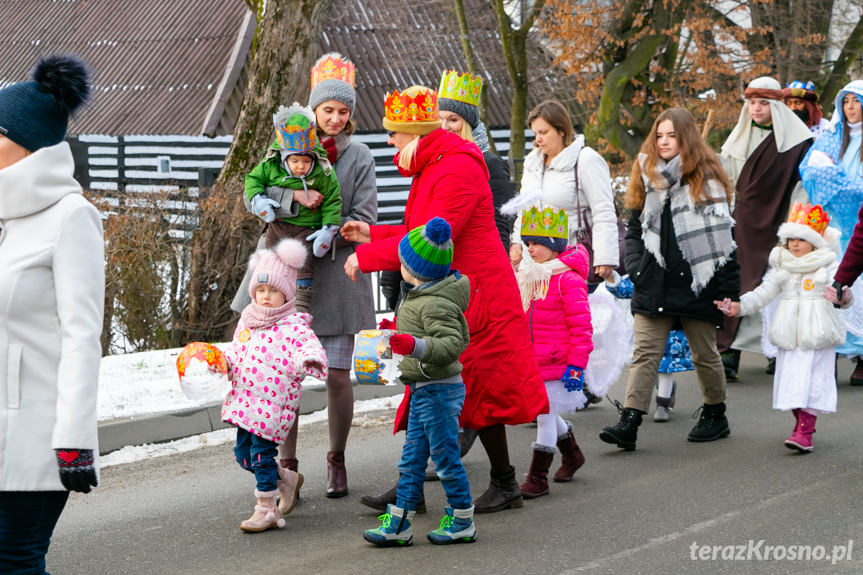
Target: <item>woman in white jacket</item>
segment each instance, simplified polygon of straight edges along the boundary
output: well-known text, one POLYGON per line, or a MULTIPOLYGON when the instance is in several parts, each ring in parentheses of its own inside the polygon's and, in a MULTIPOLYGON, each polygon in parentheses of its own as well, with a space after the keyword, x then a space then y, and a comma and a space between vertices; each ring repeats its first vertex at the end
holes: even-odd
MULTIPOLYGON (((750 315, 764 308, 776 297, 781 296, 769 329, 769 340, 779 348, 774 379, 773 409, 793 411, 796 422, 792 436, 785 440, 786 447, 805 453, 813 450, 812 437, 818 412, 836 412, 837 396, 835 372, 835 347, 844 343, 846 330, 843 317, 825 297, 826 288, 831 284, 838 265, 839 231, 827 226, 830 219, 820 206, 801 205, 797 202, 790 210, 788 221, 780 226, 778 233, 780 244, 771 251, 768 259, 769 269, 762 282, 757 288, 741 296, 739 303, 726 299, 716 304, 727 316, 750 315)), ((850 291, 842 301, 843 308, 850 304, 850 291)))
MULTIPOLYGON (((528 115, 528 124, 535 135, 535 146, 525 159, 518 202, 510 202, 509 211, 516 213, 532 205, 566 210, 569 223, 569 242, 571 246, 578 242, 579 231, 591 228, 592 265, 595 276, 589 279, 589 283, 598 283, 596 276, 610 280, 614 270, 619 264, 618 220, 615 207, 609 168, 605 161, 596 151, 586 146, 583 135, 574 133, 571 119, 565 107, 558 100, 546 100, 537 105, 528 115)), ((510 258, 516 267, 521 262, 523 252, 520 237, 520 213, 513 229, 510 258)))
POLYGON ((97 395, 104 296, 104 264, 101 219, 97 210, 83 198, 79 184, 73 178, 74 163, 71 151, 64 139, 70 113, 86 100, 91 90, 84 65, 73 58, 53 56, 42 60, 34 70, 33 81, 17 83, 0 91, 0 489, 0 571, 4 573, 43 573, 50 538, 71 490, 87 493, 97 482, 97 395))

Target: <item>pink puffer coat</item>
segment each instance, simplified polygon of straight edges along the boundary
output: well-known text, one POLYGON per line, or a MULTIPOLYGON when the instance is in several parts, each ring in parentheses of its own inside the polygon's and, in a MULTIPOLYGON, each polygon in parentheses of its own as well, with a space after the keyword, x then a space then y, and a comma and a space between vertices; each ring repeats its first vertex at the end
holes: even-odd
POLYGON ((589 270, 589 261, 585 247, 571 247, 557 258, 572 269, 551 276, 547 295, 543 300, 533 300, 527 314, 536 356, 544 381, 559 380, 569 364, 583 369, 587 366, 589 355, 593 348, 591 316, 588 301, 586 278, 589 270))
POLYGON ((309 325, 311 317, 304 313, 295 313, 278 320, 274 325, 258 328, 246 328, 241 318, 227 354, 232 388, 227 396, 221 412, 222 420, 242 428, 255 435, 279 444, 295 422, 301 394, 301 382, 309 375, 325 381, 328 364, 325 352, 309 325))

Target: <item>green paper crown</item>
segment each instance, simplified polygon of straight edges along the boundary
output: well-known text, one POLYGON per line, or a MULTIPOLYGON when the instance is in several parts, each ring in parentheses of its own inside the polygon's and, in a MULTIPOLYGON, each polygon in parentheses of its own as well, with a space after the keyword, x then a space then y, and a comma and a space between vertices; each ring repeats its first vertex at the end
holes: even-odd
POLYGON ((562 209, 558 210, 550 207, 541 210, 535 206, 522 211, 522 223, 520 232, 521 236, 533 236, 555 238, 568 239, 568 218, 566 212, 562 209))
POLYGON ((482 79, 478 76, 472 76, 467 73, 460 75, 455 71, 452 70, 443 72, 438 92, 438 97, 455 100, 475 106, 479 106, 479 100, 482 87, 482 79))

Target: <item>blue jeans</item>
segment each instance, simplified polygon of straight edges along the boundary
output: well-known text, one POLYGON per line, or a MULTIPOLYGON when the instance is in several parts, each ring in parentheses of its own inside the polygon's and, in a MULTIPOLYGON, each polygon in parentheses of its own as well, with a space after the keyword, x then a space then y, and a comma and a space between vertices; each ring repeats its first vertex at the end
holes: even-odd
POLYGON ((414 510, 423 493, 423 486, 428 458, 432 458, 446 494, 449 505, 455 509, 466 509, 471 507, 470 485, 461 460, 457 438, 459 426, 458 419, 464 402, 465 388, 463 383, 427 384, 412 392, 405 441, 399 466, 400 476, 397 489, 397 506, 406 510, 414 510))
POLYGON ((53 531, 68 499, 69 491, 46 491, 42 492, 0 492, 0 573, 7 575, 45 575, 45 558, 53 531))
POLYGON ((234 450, 236 460, 240 466, 254 474, 256 479, 258 491, 265 492, 277 489, 278 471, 276 459, 278 448, 278 444, 262 438, 238 427, 236 443, 234 450))

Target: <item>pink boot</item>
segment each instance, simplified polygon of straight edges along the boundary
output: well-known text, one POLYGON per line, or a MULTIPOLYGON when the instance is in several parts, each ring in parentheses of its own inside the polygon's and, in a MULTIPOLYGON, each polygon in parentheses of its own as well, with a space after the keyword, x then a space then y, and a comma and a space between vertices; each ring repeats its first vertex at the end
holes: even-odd
POLYGON ((299 498, 299 493, 304 481, 303 475, 287 468, 279 466, 278 470, 279 478, 277 481, 277 487, 280 495, 278 507, 279 513, 283 515, 289 514, 295 507, 299 498))
POLYGON ((818 417, 808 412, 801 409, 794 410, 797 421, 794 431, 791 436, 784 443, 786 447, 805 453, 813 451, 813 447, 812 436, 815 431, 815 422, 818 417))

